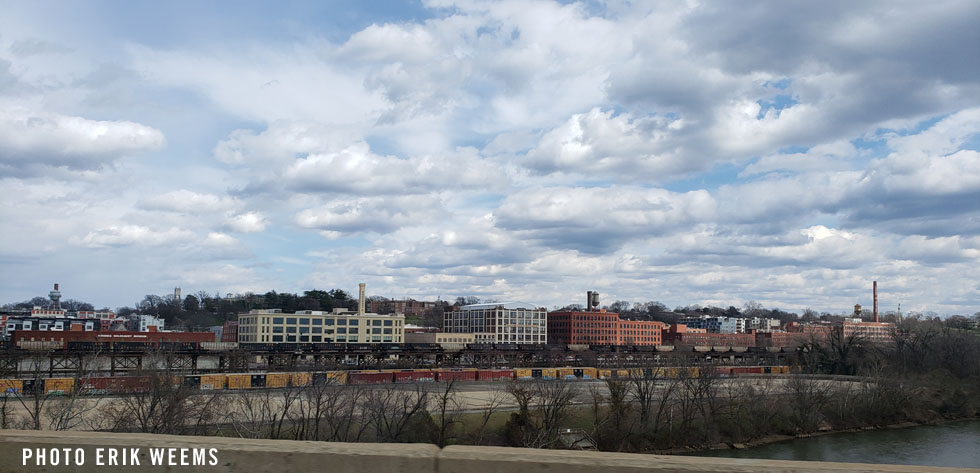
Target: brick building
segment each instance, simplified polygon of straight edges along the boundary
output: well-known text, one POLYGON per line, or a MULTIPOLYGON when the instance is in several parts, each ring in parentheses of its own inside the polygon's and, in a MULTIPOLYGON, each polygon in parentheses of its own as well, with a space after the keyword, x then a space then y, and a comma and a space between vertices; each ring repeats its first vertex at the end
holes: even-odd
POLYGON ((842 335, 846 339, 853 336, 876 343, 887 343, 893 340, 892 336, 895 328, 894 324, 886 322, 845 321, 834 328, 842 331, 842 335))
POLYGON ((731 346, 746 347, 755 346, 756 342, 754 333, 707 333, 707 329, 689 329, 686 325, 679 323, 675 323, 663 332, 663 341, 665 345, 708 346, 731 346))
POLYGON ((549 343, 558 345, 567 344, 612 345, 661 345, 664 323, 655 321, 642 321, 622 320, 617 313, 600 311, 562 311, 550 312, 547 318, 549 343))

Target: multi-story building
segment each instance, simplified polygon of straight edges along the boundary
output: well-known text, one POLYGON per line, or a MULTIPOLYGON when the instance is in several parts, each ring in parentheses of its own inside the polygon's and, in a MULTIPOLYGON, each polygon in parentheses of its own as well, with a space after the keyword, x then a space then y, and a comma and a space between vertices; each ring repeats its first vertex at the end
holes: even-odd
POLYGON ((700 316, 691 316, 678 319, 676 322, 692 328, 703 328, 709 333, 737 333, 737 325, 736 318, 731 317, 702 315, 700 316))
POLYGON ((781 325, 779 319, 769 318, 754 317, 747 319, 747 330, 754 330, 766 332, 778 329, 781 325))
POLYGON ((31 316, 40 317, 66 317, 66 310, 58 308, 48 308, 46 309, 39 306, 34 306, 31 311, 31 316))
POLYGON ((17 331, 100 331, 101 325, 98 320, 85 318, 54 317, 32 316, 8 316, 2 328, 3 339, 9 340, 12 332, 17 331))
POLYGON ((547 315, 548 335, 548 343, 553 344, 628 345, 661 345, 664 323, 655 321, 640 321, 624 320, 616 313, 599 310, 597 311, 561 311, 551 312, 547 315))
POLYGON ((756 342, 755 338, 755 334, 721 333, 711 333, 704 329, 690 329, 682 323, 675 323, 663 332, 663 336, 664 344, 671 345, 714 346, 729 346, 746 347, 755 346, 756 342))
POLYGON ((433 309, 437 306, 437 302, 427 301, 418 301, 413 299, 395 300, 382 299, 367 301, 368 311, 382 314, 393 313, 408 316, 421 316, 427 311, 433 309))
POLYGON ((255 309, 246 314, 238 314, 237 339, 239 343, 404 343, 404 316, 352 312, 340 309, 330 312, 309 310, 292 313, 284 313, 279 309, 255 309))
POLYGON ((444 313, 444 331, 448 333, 491 333, 493 343, 517 344, 546 344, 548 327, 546 309, 522 302, 507 302, 505 303, 489 303, 465 305, 454 311, 444 313))
POLYGON ((885 343, 893 341, 893 335, 895 328, 894 324, 886 322, 845 321, 834 328, 841 331, 844 339, 854 336, 869 341, 877 343, 885 343))
POLYGON ((236 342, 238 339, 238 321, 226 321, 221 328, 220 341, 223 342, 236 342))
POLYGON ((162 318, 147 314, 134 314, 129 316, 129 330, 138 332, 159 331, 164 331, 164 322, 162 318))

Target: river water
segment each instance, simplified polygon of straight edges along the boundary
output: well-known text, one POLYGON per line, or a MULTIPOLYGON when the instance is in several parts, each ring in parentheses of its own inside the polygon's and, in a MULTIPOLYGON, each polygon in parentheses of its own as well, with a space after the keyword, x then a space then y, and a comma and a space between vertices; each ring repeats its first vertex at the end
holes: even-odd
POLYGON ((718 450, 692 453, 697 456, 813 461, 898 464, 953 467, 980 468, 980 419, 933 426, 920 426, 908 428, 839 433, 801 439, 790 440, 744 449, 718 450))

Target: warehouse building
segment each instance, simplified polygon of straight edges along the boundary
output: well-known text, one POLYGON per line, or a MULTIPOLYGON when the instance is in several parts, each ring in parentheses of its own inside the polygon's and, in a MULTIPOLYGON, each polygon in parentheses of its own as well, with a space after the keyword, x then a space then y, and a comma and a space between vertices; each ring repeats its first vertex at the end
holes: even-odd
POLYGON ((404 316, 399 316, 368 313, 361 314, 339 310, 334 312, 316 311, 298 311, 294 313, 284 313, 279 309, 261 309, 238 315, 238 343, 404 343, 404 316))
POLYGON ((661 345, 664 323, 657 321, 638 321, 621 319, 617 313, 600 310, 596 311, 557 311, 548 313, 548 339, 550 344, 627 345, 661 345))
POLYGON ((240 314, 238 318, 237 337, 239 343, 335 343, 339 344, 360 343, 387 343, 400 344, 404 342, 405 317, 400 315, 384 315, 365 312, 365 286, 362 282, 359 286, 358 310, 354 312, 339 308, 331 312, 306 310, 292 313, 282 313, 281 309, 255 309, 246 314, 240 314))

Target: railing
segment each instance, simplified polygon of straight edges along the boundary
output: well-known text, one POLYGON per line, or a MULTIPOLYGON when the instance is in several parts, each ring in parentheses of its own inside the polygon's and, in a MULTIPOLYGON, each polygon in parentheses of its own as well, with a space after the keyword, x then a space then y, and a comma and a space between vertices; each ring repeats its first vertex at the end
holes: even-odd
POLYGON ((84 472, 137 471, 181 471, 259 473, 313 472, 336 473, 382 473, 393 472, 416 473, 559 473, 764 472, 980 472, 980 469, 969 469, 867 464, 714 458, 492 447, 452 446, 441 449, 431 444, 381 444, 320 442, 86 432, 19 431, 0 430, 0 473, 46 471, 84 472))

